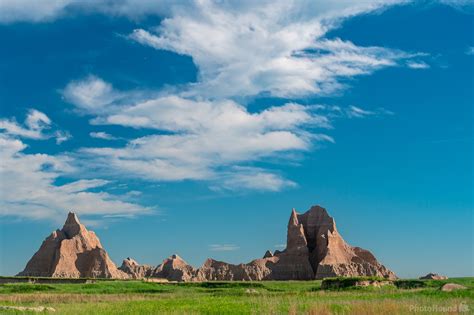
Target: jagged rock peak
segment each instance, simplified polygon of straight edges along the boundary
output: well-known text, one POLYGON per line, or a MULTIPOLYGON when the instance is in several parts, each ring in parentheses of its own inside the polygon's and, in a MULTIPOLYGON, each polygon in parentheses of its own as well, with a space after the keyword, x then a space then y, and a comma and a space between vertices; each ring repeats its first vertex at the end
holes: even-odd
POLYGON ((289 221, 288 226, 297 226, 299 223, 298 219, 298 215, 294 207, 292 210, 292 211, 289 221))
POLYGON ((74 225, 79 225, 81 224, 75 212, 69 212, 67 218, 65 222, 65 225, 71 225, 76 224, 74 225))
POLYGON ((127 258, 123 260, 122 264, 118 269, 129 275, 129 277, 130 277, 134 279, 144 279, 142 278, 150 277, 152 273, 154 268, 152 266, 146 265, 141 265, 135 260, 129 257, 127 257, 127 258))
POLYGON ((132 258, 128 257, 125 259, 124 259, 123 263, 126 263, 132 265, 139 265, 137 261, 132 258))
POLYGON ((269 250, 267 250, 264 255, 263 258, 269 258, 274 256, 272 252, 269 250))
POLYGON ((69 239, 73 237, 81 232, 81 230, 86 230, 85 228, 80 222, 77 216, 74 212, 69 212, 67 218, 63 227, 62 230, 66 235, 69 239))
POLYGON ((195 269, 190 265, 185 262, 182 258, 175 254, 174 254, 167 258, 152 272, 152 276, 158 278, 165 278, 172 281, 190 281, 194 277, 195 273, 195 269))
POLYGON ((50 277, 73 278, 85 277, 100 278, 129 278, 126 274, 119 270, 110 259, 94 232, 88 230, 80 222, 75 213, 70 212, 62 229, 63 230, 57 230, 44 240, 40 248, 33 256, 27 264, 24 270, 18 274, 21 276, 33 276, 50 277))

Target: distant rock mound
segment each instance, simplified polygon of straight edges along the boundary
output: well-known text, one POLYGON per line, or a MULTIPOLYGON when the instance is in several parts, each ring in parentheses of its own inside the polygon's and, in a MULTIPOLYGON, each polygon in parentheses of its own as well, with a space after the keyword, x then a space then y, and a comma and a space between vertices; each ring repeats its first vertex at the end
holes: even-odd
POLYGON ((122 265, 118 269, 122 271, 129 275, 130 278, 136 279, 140 279, 147 278, 152 276, 153 268, 152 266, 146 265, 140 265, 133 259, 129 257, 127 257, 127 258, 123 260, 122 265))
POLYGON ((440 289, 440 290, 445 292, 449 292, 457 290, 464 290, 468 289, 467 287, 459 284, 451 283, 445 283, 440 289))
POLYGON ((188 264, 180 257, 175 254, 164 260, 153 272, 152 276, 156 278, 163 278, 167 279, 171 281, 191 281, 195 275, 196 271, 192 266, 188 264))
POLYGON ((24 270, 17 275, 22 276, 61 277, 64 278, 128 278, 127 274, 117 269, 116 265, 110 259, 94 232, 88 230, 80 223, 76 214, 70 212, 62 229, 54 231, 51 235, 44 240, 40 248, 33 256, 27 264, 24 270))
POLYGON ((446 276, 441 275, 434 273, 428 273, 428 274, 419 278, 421 280, 445 280, 449 278, 446 276))

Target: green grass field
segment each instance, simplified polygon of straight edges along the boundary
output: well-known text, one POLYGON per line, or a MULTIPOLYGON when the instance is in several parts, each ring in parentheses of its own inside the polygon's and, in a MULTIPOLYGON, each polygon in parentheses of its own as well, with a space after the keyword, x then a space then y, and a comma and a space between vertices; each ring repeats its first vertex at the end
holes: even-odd
MULTIPOLYGON (((55 308, 57 314, 193 314, 201 313, 206 314, 415 314, 447 314, 474 314, 474 278, 458 278, 445 281, 423 281, 422 286, 407 282, 401 286, 385 286, 381 288, 351 288, 336 290, 321 290, 321 281, 285 281, 243 282, 168 283, 153 283, 137 281, 100 281, 89 284, 38 284, 20 283, 0 285, 0 306, 42 306, 55 308), (450 292, 443 292, 438 289, 446 282, 462 284, 469 289, 450 292)), ((0 313, 25 314, 20 311, 0 309, 0 313)))

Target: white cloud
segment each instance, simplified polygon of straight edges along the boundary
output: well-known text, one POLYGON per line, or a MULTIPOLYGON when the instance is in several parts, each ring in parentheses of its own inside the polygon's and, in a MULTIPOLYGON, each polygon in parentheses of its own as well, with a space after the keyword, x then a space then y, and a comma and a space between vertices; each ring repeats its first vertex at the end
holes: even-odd
POLYGON ((409 61, 408 63, 407 61, 407 66, 412 69, 426 69, 430 68, 430 65, 425 62, 419 61, 409 61))
POLYGON ((209 246, 209 250, 212 251, 232 251, 239 250, 240 248, 239 246, 232 244, 212 244, 210 245, 209 246))
MULTIPOLYGON (((94 147, 82 148, 79 153, 78 163, 106 176, 120 176, 157 182, 191 180, 207 181, 212 190, 226 190, 277 191, 298 186, 292 181, 285 178, 277 172, 251 165, 258 162, 289 161, 296 159, 294 153, 310 151, 325 142, 334 143, 334 139, 324 132, 332 128, 332 120, 345 117, 358 118, 380 114, 379 109, 371 111, 354 106, 346 108, 322 105, 304 105, 293 103, 269 107, 257 112, 251 112, 245 107, 235 101, 228 99, 203 100, 175 95, 164 95, 135 103, 129 103, 117 106, 113 102, 107 106, 107 111, 98 112, 92 109, 94 124, 108 124, 147 130, 150 134, 146 136, 129 140, 124 147, 94 147)), ((91 133, 92 137, 110 138, 106 133, 91 133)), ((124 91, 114 91, 128 99, 133 99, 124 91)), ((82 85, 81 81, 76 81, 77 85, 82 85)))
MULTIPOLYGON (((117 0, 113 1, 107 0, 82 1, 70 0, 49 0, 45 1, 29 0, 2 0, 0 3, 0 23, 11 23, 21 21, 37 22, 50 21, 63 16, 72 16, 84 13, 97 12, 112 16, 125 16, 134 19, 139 19, 149 15, 168 16, 177 10, 195 10, 199 4, 207 1, 182 0, 178 1, 172 0, 117 0)), ((317 12, 348 11, 348 7, 354 9, 385 4, 399 3, 403 1, 377 0, 365 0, 362 5, 356 0, 348 1, 333 1, 329 0, 309 1, 300 0, 307 10, 317 12)), ((220 4, 227 9, 236 11, 243 10, 255 5, 255 1, 221 1, 220 4)), ((263 0, 259 2, 266 5, 272 1, 263 0)))
POLYGON ((63 156, 53 156, 45 154, 27 154, 22 151, 27 147, 21 140, 15 139, 6 134, 0 134, 0 215, 39 219, 63 220, 64 216, 68 211, 72 210, 85 215, 126 214, 131 215, 147 213, 150 209, 124 201, 118 197, 102 191, 93 192, 89 189, 98 189, 109 182, 99 179, 79 180, 63 185, 56 184, 57 180, 74 172, 73 161, 63 156))
POLYGON ((469 55, 474 55, 474 47, 468 47, 467 51, 466 49, 466 54, 469 55))
MULTIPOLYGON (((345 18, 358 14, 376 10, 401 1, 346 1, 337 4, 331 1, 258 2, 196 1, 179 5, 171 2, 169 10, 159 11, 167 16, 157 28, 148 30, 139 29, 130 35, 131 39, 143 44, 191 56, 199 71, 198 82, 185 86, 183 91, 174 95, 144 93, 138 97, 136 93, 119 91, 109 83, 95 76, 69 83, 63 91, 65 99, 76 106, 77 111, 94 116, 92 124, 111 124, 147 130, 149 135, 128 141, 124 147, 81 148, 77 164, 81 163, 108 176, 124 176, 154 181, 205 180, 214 188, 234 190, 241 188, 256 190, 278 191, 297 184, 272 171, 254 165, 258 162, 270 162, 274 159, 293 159, 290 154, 312 150, 320 142, 335 141, 320 129, 331 128, 331 115, 318 113, 318 107, 290 102, 282 106, 274 106, 252 113, 236 99, 265 94, 288 98, 331 93, 343 87, 346 78, 371 73, 376 70, 404 63, 414 56, 400 51, 378 47, 360 47, 348 41, 324 38, 328 31, 336 27, 345 18)), ((130 1, 123 1, 115 6, 100 4, 87 6, 102 12, 125 14, 130 1)), ((368 111, 353 107, 346 116, 361 117, 369 115, 368 111)), ((135 15, 142 8, 153 4, 136 1, 135 15)), ((107 134, 91 133, 92 137, 108 138, 107 134)))
POLYGON ((113 88, 111 84, 106 82, 100 78, 92 75, 83 80, 73 81, 68 84, 63 91, 63 95, 67 101, 72 103, 76 106, 78 110, 90 113, 97 113, 99 114, 110 110, 109 106, 114 102, 118 100, 122 97, 120 93, 113 88))
POLYGON ((44 127, 48 127, 51 123, 51 121, 47 115, 34 109, 30 110, 26 118, 25 123, 30 129, 35 130, 40 130, 44 128, 44 127))
POLYGON ((349 106, 348 111, 347 109, 347 114, 349 117, 362 118, 360 117, 370 116, 375 114, 375 112, 366 110, 363 109, 355 106, 349 106))
POLYGON ((62 13, 67 6, 75 0, 57 0, 47 1, 25 0, 0 0, 0 23, 8 23, 20 21, 26 21, 37 22, 54 19, 55 18, 62 13))
POLYGON ((309 132, 307 128, 311 130, 329 128, 332 124, 325 116, 318 113, 318 107, 300 105, 293 103, 268 108, 259 112, 251 113, 243 106, 231 100, 198 101, 177 96, 164 96, 118 109, 106 115, 99 115, 94 119, 94 123, 113 124, 130 127, 157 130, 152 135, 130 140, 125 147, 113 148, 109 147, 91 148, 84 148, 80 151, 85 157, 79 158, 89 166, 93 165, 109 174, 121 174, 128 177, 136 177, 153 181, 205 180, 226 189, 244 188, 248 189, 278 191, 296 184, 266 170, 240 166, 240 164, 281 156, 291 151, 309 151, 316 142, 333 141, 330 137, 319 132, 309 132))
POLYGON ((70 140, 72 136, 71 135, 68 131, 61 131, 59 130, 54 133, 54 135, 55 141, 58 145, 64 142, 70 140))
POLYGON ((117 138, 105 132, 91 132, 89 133, 90 137, 99 139, 108 140, 113 140, 117 139, 117 138))
POLYGON ((210 1, 197 2, 195 10, 176 10, 171 17, 164 19, 159 27, 151 30, 137 29, 129 37, 137 42, 156 48, 191 56, 199 69, 199 82, 189 86, 188 95, 204 97, 229 97, 255 95, 266 93, 279 97, 297 97, 306 95, 331 93, 343 87, 341 80, 358 75, 369 74, 378 69, 397 65, 399 60, 410 59, 414 55, 380 47, 361 47, 340 39, 328 39, 324 37, 328 31, 337 26, 341 18, 377 9, 390 2, 373 1, 355 2, 346 2, 342 5, 336 6, 341 11, 331 10, 329 3, 321 13, 317 10, 308 11, 308 8, 316 9, 304 1, 268 3, 238 10, 229 10, 226 6, 210 1))
POLYGON ((252 167, 237 167, 232 168, 231 172, 227 172, 222 175, 219 181, 219 186, 211 188, 219 190, 224 189, 233 191, 236 190, 240 190, 244 189, 254 191, 271 191, 276 192, 288 188, 296 187, 298 185, 294 182, 283 178, 279 175, 275 174, 263 169, 252 167))
POLYGON ((38 140, 43 140, 51 138, 55 138, 57 145, 67 140, 72 136, 66 131, 62 131, 58 130, 54 132, 48 132, 52 125, 50 118, 46 114, 34 109, 30 109, 25 119, 24 126, 20 124, 14 119, 0 119, 0 130, 9 135, 38 140))

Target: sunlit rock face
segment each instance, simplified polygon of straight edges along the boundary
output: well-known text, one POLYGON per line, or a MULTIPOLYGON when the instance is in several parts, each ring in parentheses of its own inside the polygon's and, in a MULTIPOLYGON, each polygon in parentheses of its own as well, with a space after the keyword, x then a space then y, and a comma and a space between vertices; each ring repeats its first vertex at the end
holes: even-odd
POLYGON ((153 272, 153 267, 148 265, 141 265, 133 259, 129 257, 127 257, 127 258, 123 260, 122 265, 118 269, 122 271, 129 275, 130 278, 136 279, 140 279, 147 278, 151 276, 153 272))
POLYGON ((54 231, 51 235, 44 240, 40 248, 33 256, 27 264, 24 270, 17 275, 22 276, 32 276, 74 278, 129 278, 127 274, 117 269, 116 265, 112 262, 96 235, 93 231, 88 231, 85 226, 81 224, 76 214, 70 212, 62 229, 54 231))
POLYGON ((357 247, 352 247, 346 243, 337 230, 335 220, 329 216, 326 210, 319 206, 314 206, 303 214, 297 214, 298 220, 303 226, 305 236, 309 253, 309 260, 314 271, 316 279, 335 276, 377 276, 392 279, 396 278, 395 274, 377 261, 373 254, 367 250, 357 247))

